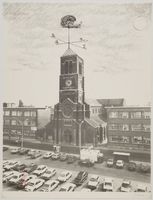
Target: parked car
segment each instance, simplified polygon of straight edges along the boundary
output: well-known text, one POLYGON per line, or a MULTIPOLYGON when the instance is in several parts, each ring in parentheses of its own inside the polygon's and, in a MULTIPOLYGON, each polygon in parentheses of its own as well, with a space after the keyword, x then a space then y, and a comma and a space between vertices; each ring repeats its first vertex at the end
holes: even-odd
POLYGON ((124 161, 122 160, 117 160, 116 163, 116 168, 120 168, 120 169, 124 168, 124 161))
POLYGON ((137 187, 135 191, 136 192, 147 192, 148 191, 147 186, 143 185, 139 185, 141 184, 137 185, 137 187))
POLYGON ((18 164, 12 168, 12 169, 16 171, 20 171, 24 170, 27 166, 27 165, 23 163, 20 163, 18 164))
POLYGON ((41 175, 41 178, 45 180, 48 180, 56 174, 56 169, 50 168, 48 169, 47 170, 47 171, 41 175))
POLYGON ((88 173, 85 171, 80 171, 77 175, 76 177, 73 181, 73 183, 77 186, 78 186, 82 185, 85 180, 87 180, 88 176, 88 173))
POLYGON ((135 171, 137 166, 136 167, 136 163, 132 162, 129 162, 127 166, 127 169, 130 171, 135 171))
POLYGON ((3 151, 7 151, 9 148, 5 146, 3 146, 3 151))
POLYGON ((51 157, 53 161, 54 160, 58 160, 60 157, 60 153, 53 153, 51 157))
POLYGON ((67 157, 67 163, 70 164, 74 163, 76 160, 74 156, 70 155, 67 157))
POLYGON ((92 190, 88 188, 83 188, 82 187, 81 192, 91 192, 92 190))
POLYGON ((61 187, 59 191, 60 192, 71 192, 75 191, 76 187, 76 185, 72 183, 67 183, 61 187))
POLYGON ((20 156, 21 155, 24 155, 28 153, 29 150, 24 148, 21 148, 19 151, 20 156))
POLYGON ((44 159, 48 159, 52 157, 51 156, 54 154, 52 152, 48 152, 44 154, 43 157, 44 159))
POLYGON ((102 185, 102 191, 109 192, 113 192, 113 179, 109 178, 104 178, 102 185))
POLYGON ((99 176, 97 175, 92 175, 91 178, 90 177, 88 184, 87 182, 87 187, 91 189, 92 189, 92 190, 97 188, 99 183, 99 176))
POLYGON ((8 180, 8 184, 15 185, 13 184, 17 184, 18 181, 26 176, 27 176, 27 174, 22 172, 23 173, 17 172, 12 176, 12 178, 8 180))
POLYGON ((43 186, 42 188, 37 191, 44 192, 50 192, 54 190, 58 187, 59 183, 59 181, 55 180, 48 180, 43 186))
POLYGON ((131 181, 126 179, 124 179, 121 185, 120 190, 122 192, 131 192, 132 190, 131 181))
POLYGON ((68 171, 65 171, 61 172, 61 173, 58 177, 58 179, 57 177, 58 181, 62 182, 66 182, 69 178, 70 180, 71 175, 72 177, 72 172, 68 171))
POLYGON ((142 163, 138 165, 138 172, 143 173, 150 173, 151 171, 151 166, 148 164, 146 164, 142 163))
POLYGON ((32 159, 34 159, 40 157, 42 155, 40 151, 37 151, 33 153, 30 157, 32 159))
POLYGON ((6 164, 4 167, 5 170, 7 171, 13 169, 13 167, 17 166, 17 165, 21 163, 18 161, 13 161, 13 160, 8 163, 10 164, 6 164))
POLYGON ((18 190, 19 189, 24 189, 26 185, 27 185, 30 180, 35 179, 38 177, 35 175, 28 175, 26 176, 25 176, 18 181, 16 186, 18 190))
POLYGON ((107 165, 107 167, 113 167, 114 164, 114 160, 112 159, 108 159, 106 163, 107 165))
POLYGON ((90 167, 94 166, 94 162, 92 162, 88 159, 84 159, 86 160, 79 160, 78 163, 81 167, 82 166, 90 167))
POLYGON ((3 160, 3 167, 4 167, 10 163, 12 161, 8 160, 3 160))
POLYGON ((32 149, 31 148, 28 152, 28 156, 30 156, 36 152, 36 150, 32 149))
POLYGON ((103 153, 99 153, 98 157, 97 158, 97 162, 95 163, 102 163, 104 160, 104 154, 103 153))
POLYGON ((11 150, 11 154, 15 154, 19 153, 20 149, 21 148, 14 148, 12 149, 11 150))
POLYGON ((31 179, 25 187, 25 191, 32 192, 36 190, 41 187, 44 183, 45 181, 43 179, 39 179, 37 178, 35 179, 31 179))
POLYGON ((60 161, 66 161, 68 157, 67 158, 67 154, 64 153, 60 155, 60 161))
POLYGON ((43 165, 39 165, 36 170, 33 171, 33 174, 40 176, 41 175, 47 171, 47 166, 43 165))
POLYGON ((2 177, 3 183, 4 183, 8 182, 7 181, 13 177, 16 172, 14 171, 8 171, 3 173, 3 179, 2 177))
POLYGON ((33 163, 30 164, 30 165, 23 169, 25 170, 22 171, 29 173, 30 173, 37 169, 38 165, 33 163))

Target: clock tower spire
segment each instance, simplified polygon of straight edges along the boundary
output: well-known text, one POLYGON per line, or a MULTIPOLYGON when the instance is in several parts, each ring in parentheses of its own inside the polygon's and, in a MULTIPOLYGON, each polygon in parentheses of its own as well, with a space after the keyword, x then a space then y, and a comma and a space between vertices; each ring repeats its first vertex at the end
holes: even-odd
POLYGON ((61 18, 61 26, 68 29, 68 41, 64 41, 56 38, 54 34, 52 34, 52 38, 54 38, 57 45, 67 44, 68 47, 64 54, 60 57, 60 66, 59 89, 59 103, 55 105, 54 112, 54 118, 55 126, 54 133, 56 144, 60 144, 61 146, 65 145, 69 145, 80 146, 81 136, 80 124, 84 123, 85 113, 85 107, 84 76, 84 63, 83 59, 79 56, 71 49, 70 45, 78 47, 85 49, 85 43, 83 46, 77 45, 80 43, 84 43, 87 41, 82 38, 78 41, 70 41, 70 28, 81 28, 81 22, 76 24, 76 17, 69 15, 61 18))

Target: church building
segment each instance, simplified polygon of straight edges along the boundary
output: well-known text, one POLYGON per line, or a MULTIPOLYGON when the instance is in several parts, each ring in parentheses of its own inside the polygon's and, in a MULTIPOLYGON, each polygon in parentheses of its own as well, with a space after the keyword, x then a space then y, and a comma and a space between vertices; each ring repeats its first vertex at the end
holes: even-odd
POLYGON ((82 147, 88 145, 96 146, 99 143, 103 143, 106 139, 106 123, 100 118, 101 106, 97 101, 96 103, 95 108, 95 113, 91 112, 90 105, 86 102, 84 84, 85 84, 84 71, 84 60, 74 52, 73 52, 71 48, 68 48, 61 58, 60 65, 59 90, 59 102, 55 105, 54 110, 54 141, 56 145, 63 146, 67 146, 82 147))

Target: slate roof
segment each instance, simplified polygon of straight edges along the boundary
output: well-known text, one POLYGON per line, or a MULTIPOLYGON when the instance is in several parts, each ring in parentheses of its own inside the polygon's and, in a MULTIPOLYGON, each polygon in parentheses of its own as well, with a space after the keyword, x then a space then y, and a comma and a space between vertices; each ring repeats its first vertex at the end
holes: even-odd
POLYGON ((101 104, 95 99, 86 99, 85 102, 91 106, 101 106, 101 104))
POLYGON ((73 51, 73 50, 69 48, 68 48, 62 56, 63 58, 63 56, 67 56, 78 55, 74 52, 73 51))
POLYGON ((99 116, 95 116, 90 118, 85 118, 85 121, 89 124, 95 128, 99 127, 101 124, 102 127, 106 125, 106 122, 105 122, 98 117, 99 116))

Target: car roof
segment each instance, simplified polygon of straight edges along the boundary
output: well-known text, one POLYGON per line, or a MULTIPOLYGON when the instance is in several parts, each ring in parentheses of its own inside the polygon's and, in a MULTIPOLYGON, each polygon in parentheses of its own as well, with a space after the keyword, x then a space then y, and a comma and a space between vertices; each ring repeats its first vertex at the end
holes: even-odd
POLYGON ((85 173, 85 171, 81 171, 77 174, 81 174, 85 173))
POLYGON ((141 189, 145 190, 146 188, 146 186, 144 185, 139 184, 137 187, 137 189, 141 189))
POLYGON ((64 170, 66 171, 62 171, 61 174, 71 173, 69 172, 71 171, 64 170))
POLYGON ((117 162, 123 162, 123 160, 117 160, 117 162))
POLYGON ((63 185, 62 188, 66 188, 66 189, 70 187, 71 186, 75 186, 75 184, 71 183, 67 183, 63 185))
POLYGON ((38 165, 38 167, 46 167, 46 165, 38 165))
POLYGON ((93 175, 90 177, 96 179, 100 176, 97 175, 93 175))
POLYGON ((37 176, 32 174, 33 175, 28 174, 27 177, 37 178, 37 176))
POLYGON ((14 171, 14 175, 20 175, 21 173, 22 172, 14 171))
POLYGON ((54 182, 58 182, 59 184, 59 181, 57 180, 49 180, 44 183, 46 184, 50 184, 54 182))
POLYGON ((55 170, 55 168, 48 168, 47 171, 51 171, 55 170))
POLYGON ((81 192, 82 191, 91 191, 91 189, 87 188, 82 188, 81 192))
POLYGON ((105 180, 103 181, 108 182, 112 182, 113 180, 113 179, 108 177, 103 179, 105 180))
POLYGON ((124 179, 122 183, 128 183, 128 185, 131 181, 127 179, 124 179))
POLYGON ((39 180, 43 181, 43 179, 37 178, 36 179, 32 179, 29 181, 34 183, 38 181, 39 180))

